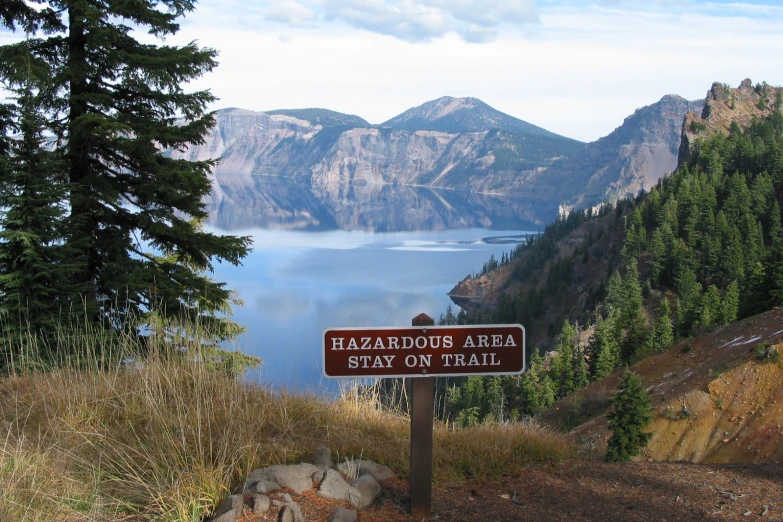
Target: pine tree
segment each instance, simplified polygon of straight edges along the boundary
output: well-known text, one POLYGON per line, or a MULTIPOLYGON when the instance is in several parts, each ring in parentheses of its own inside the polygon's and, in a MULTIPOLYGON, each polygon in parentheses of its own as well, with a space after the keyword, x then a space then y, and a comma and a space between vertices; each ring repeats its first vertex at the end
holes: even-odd
POLYGON ((621 315, 624 305, 624 295, 622 281, 619 271, 615 270, 609 279, 607 290, 607 294, 604 303, 605 308, 609 317, 618 317, 621 315))
POLYGON ((653 434, 643 431, 650 423, 652 419, 650 412, 650 401, 644 389, 638 376, 627 370, 618 387, 618 390, 611 400, 614 410, 608 414, 609 422, 609 428, 613 433, 608 442, 606 458, 609 462, 625 462, 638 455, 647 444, 653 434))
POLYGON ((656 228, 651 235, 650 245, 649 250, 652 256, 650 274, 650 279, 653 285, 658 286, 660 281, 660 277, 664 270, 667 263, 666 249, 660 229, 656 228))
POLYGON ((703 328, 709 328, 719 323, 721 314, 721 297, 720 292, 715 285, 710 285, 705 293, 703 297, 700 314, 698 321, 698 325, 703 328))
MULTIPOLYGON (((158 313, 173 317, 208 317, 219 323, 221 312, 232 299, 231 290, 204 275, 216 260, 238 264, 248 251, 249 238, 213 235, 197 226, 207 216, 202 199, 212 190, 208 174, 214 162, 173 160, 163 150, 182 150, 190 144, 200 144, 215 120, 205 109, 215 99, 209 91, 186 93, 181 86, 214 69, 216 51, 189 44, 182 47, 141 43, 134 38, 133 31, 146 32, 161 39, 178 33, 178 19, 195 8, 195 0, 152 0, 144 2, 86 2, 82 0, 51 0, 39 10, 14 8, 2 13, 5 26, 32 31, 36 39, 0 47, 0 55, 9 58, 28 51, 38 63, 46 63, 52 84, 40 102, 48 109, 48 120, 58 136, 56 153, 62 155, 69 185, 69 234, 65 241, 80 248, 85 258, 80 271, 75 274, 75 283, 86 288, 85 297, 89 315, 108 325, 121 328, 156 305, 158 313)), ((0 80, 9 80, 14 67, 1 67, 0 80)))
POLYGON ((17 102, 6 115, 6 121, 15 126, 19 134, 18 139, 6 139, 7 149, 0 159, 0 170, 3 182, 0 188, 0 282, 0 323, 5 333, 30 333, 36 336, 52 334, 53 326, 61 312, 68 313, 72 306, 78 306, 78 293, 70 282, 72 266, 64 262, 70 249, 61 240, 64 235, 66 210, 62 202, 66 195, 65 174, 61 157, 46 145, 44 121, 40 113, 40 100, 35 92, 33 72, 28 63, 22 85, 15 89, 17 102))
POLYGON ((568 395, 577 389, 574 368, 576 330, 566 319, 561 330, 559 341, 557 348, 557 355, 551 362, 551 375, 556 388, 557 397, 561 398, 568 395))
POLYGON ((639 281, 639 277, 636 258, 631 258, 626 265, 626 272, 622 280, 622 285, 623 303, 620 318, 621 325, 626 328, 642 317, 642 304, 643 302, 641 285, 639 281))
POLYGON ((600 380, 612 374, 619 361, 619 349, 615 341, 613 331, 614 327, 612 323, 614 318, 602 319, 599 314, 594 331, 588 343, 588 351, 591 357, 591 369, 594 380, 600 380))
POLYGON ((661 352, 668 348, 672 343, 674 338, 670 307, 667 300, 664 296, 659 306, 655 323, 653 338, 653 347, 656 352, 661 352))
POLYGON ((698 311, 702 303, 702 286, 697 280, 693 271, 689 268, 685 268, 676 282, 676 286, 678 294, 676 315, 677 319, 677 327, 680 334, 687 335, 694 324, 696 320, 698 311))
POLYGON ((739 287, 736 281, 732 281, 728 286, 721 301, 720 312, 720 324, 723 325, 729 324, 735 321, 738 317, 739 303, 740 298, 739 293, 739 287))

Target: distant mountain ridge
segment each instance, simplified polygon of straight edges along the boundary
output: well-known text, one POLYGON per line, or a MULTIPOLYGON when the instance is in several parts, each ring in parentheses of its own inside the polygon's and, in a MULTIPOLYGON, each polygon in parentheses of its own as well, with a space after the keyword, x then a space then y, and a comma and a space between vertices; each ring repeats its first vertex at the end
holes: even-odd
POLYGON ((360 117, 320 108, 288 109, 259 112, 236 108, 216 110, 216 124, 202 143, 170 155, 194 160, 221 159, 213 171, 214 187, 210 202, 215 205, 228 198, 235 204, 257 193, 253 176, 277 176, 295 179, 300 186, 309 187, 332 208, 338 208, 354 194, 353 187, 388 184, 459 190, 468 193, 504 194, 557 202, 570 207, 593 205, 604 200, 648 189, 664 174, 675 169, 683 116, 688 110, 700 110, 699 102, 689 102, 677 96, 666 96, 659 102, 638 110, 610 135, 589 144, 566 138, 498 111, 478 99, 443 97, 414 107, 380 125, 372 125, 360 117))
POLYGON ((324 127, 341 127, 354 128, 371 127, 372 125, 362 118, 355 115, 346 114, 322 108, 308 108, 304 109, 280 109, 265 112, 269 115, 282 115, 289 116, 310 122, 314 125, 321 125, 324 127))
POLYGON ((404 130, 429 130, 453 133, 472 132, 478 132, 496 129, 553 138, 569 139, 499 111, 480 100, 472 97, 456 98, 445 96, 410 109, 378 126, 404 130))

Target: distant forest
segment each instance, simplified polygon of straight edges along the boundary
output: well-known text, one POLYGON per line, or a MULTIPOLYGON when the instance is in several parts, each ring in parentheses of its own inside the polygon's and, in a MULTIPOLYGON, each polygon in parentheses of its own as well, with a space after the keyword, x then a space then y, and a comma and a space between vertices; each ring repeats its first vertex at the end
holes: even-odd
MULTIPOLYGON (((571 287, 574 263, 588 262, 588 247, 570 257, 558 257, 558 241, 586 222, 614 212, 616 225, 624 227, 621 268, 613 270, 598 295, 591 295, 595 308, 588 326, 594 330, 587 343, 579 343, 578 326, 566 320, 561 328, 555 356, 547 360, 533 348, 526 374, 518 377, 471 377, 441 389, 447 394, 446 413, 454 422, 465 426, 489 420, 506 420, 536 413, 563 397, 649 355, 665 351, 675 340, 783 305, 783 236, 780 201, 783 191, 783 117, 779 110, 743 129, 733 122, 728 136, 717 134, 696 144, 689 162, 670 176, 664 177, 650 193, 603 207, 600 212, 578 211, 557 219, 539 237, 533 237, 499 261, 492 259, 483 266, 485 272, 507 263, 513 263, 513 279, 520 281, 542 276, 541 270, 548 265, 546 284, 514 295, 503 295, 494 309, 454 313, 449 309, 440 319, 441 324, 522 323, 529 331, 544 328, 544 296, 571 287), (653 295, 658 296, 654 310, 644 310, 643 301, 653 295)), ((589 263, 608 263, 608 259, 590 258, 589 263)), ((589 237, 588 246, 602 237, 589 237)))

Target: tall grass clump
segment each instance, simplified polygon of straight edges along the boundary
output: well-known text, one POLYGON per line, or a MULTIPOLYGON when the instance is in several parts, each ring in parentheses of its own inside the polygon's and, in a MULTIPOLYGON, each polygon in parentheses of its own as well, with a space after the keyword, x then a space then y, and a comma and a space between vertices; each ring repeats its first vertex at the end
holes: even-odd
MULTIPOLYGON (((248 473, 256 467, 309 460, 315 447, 330 446, 336 459, 362 457, 386 464, 404 477, 408 471, 409 419, 404 413, 383 408, 378 396, 359 386, 334 401, 312 395, 275 392, 260 384, 247 381, 237 369, 238 362, 226 363, 200 340, 210 337, 196 325, 181 325, 176 343, 171 336, 148 335, 142 341, 136 336, 86 329, 80 334, 72 332, 50 340, 49 351, 68 356, 40 358, 41 340, 26 339, 30 346, 4 347, 4 353, 20 354, 0 383, 0 520, 200 521, 223 496, 240 490, 248 473)), ((562 437, 531 424, 489 425, 456 430, 444 424, 436 424, 434 460, 436 480, 499 476, 533 460, 565 458, 571 450, 562 437)))

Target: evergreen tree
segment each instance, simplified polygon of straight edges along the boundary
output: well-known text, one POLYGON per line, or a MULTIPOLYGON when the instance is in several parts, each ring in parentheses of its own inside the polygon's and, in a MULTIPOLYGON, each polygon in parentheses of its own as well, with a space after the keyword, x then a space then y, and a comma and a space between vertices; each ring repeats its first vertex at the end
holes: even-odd
POLYGON ((618 270, 615 270, 610 277, 607 288, 607 294, 604 303, 605 308, 609 317, 619 317, 622 313, 624 302, 623 282, 618 270))
POLYGON ((710 285, 705 293, 703 297, 700 314, 698 321, 698 325, 703 328, 708 328, 720 323, 721 313, 721 297, 720 292, 715 285, 710 285))
POLYGON ((28 332, 36 336, 52 333, 52 326, 61 311, 67 313, 73 305, 78 306, 78 293, 70 282, 70 271, 74 268, 65 262, 68 246, 63 244, 66 212, 63 202, 66 195, 63 163, 58 154, 46 145, 44 121, 40 113, 40 102, 33 85, 32 68, 28 65, 24 84, 15 89, 17 102, 6 114, 6 120, 19 134, 18 139, 10 139, 4 134, 6 149, 0 159, 0 234, 0 323, 5 333, 28 332))
POLYGON ((736 281, 732 281, 728 286, 721 302, 720 311, 720 324, 725 325, 735 321, 738 317, 739 301, 739 287, 736 281))
POLYGON ((650 412, 650 401, 644 389, 638 376, 627 370, 618 387, 618 390, 611 400, 614 410, 607 415, 609 419, 609 428, 613 433, 608 442, 606 458, 609 462, 619 462, 630 461, 631 457, 637 456, 647 444, 653 434, 643 431, 650 423, 652 419, 650 412))
POLYGON ((697 280, 693 271, 689 268, 685 268, 676 283, 676 288, 678 292, 677 307, 677 327, 681 335, 687 335, 695 322, 702 302, 702 286, 697 280))
POLYGON ((652 334, 643 317, 639 316, 633 320, 626 331, 621 343, 620 350, 620 362, 627 365, 633 363, 632 359, 639 353, 645 353, 652 343, 652 334))
POLYGON ((574 367, 576 331, 574 327, 566 319, 561 330, 559 341, 557 348, 557 355, 551 362, 551 374, 555 386, 558 399, 564 397, 577 390, 575 376, 574 367))
POLYGON ((656 352, 662 352, 671 345, 674 339, 674 335, 670 308, 667 300, 664 296, 659 306, 655 323, 653 338, 653 347, 656 352))
POLYGON ((623 297, 620 318, 620 322, 623 327, 628 327, 633 323, 641 318, 642 314, 642 304, 643 302, 641 285, 639 281, 639 277, 636 258, 631 258, 626 265, 626 272, 622 280, 622 293, 623 297))
POLYGON ((651 237, 649 250, 652 256, 651 264, 650 277, 652 284, 656 286, 659 284, 661 275, 665 268, 667 259, 666 252, 666 247, 663 241, 663 236, 661 230, 657 228, 653 232, 651 237))
POLYGON ((175 317, 208 317, 219 323, 232 292, 204 275, 216 259, 238 264, 247 251, 249 238, 213 235, 197 226, 207 216, 202 199, 212 190, 208 174, 214 161, 191 162, 170 158, 163 150, 184 150, 189 144, 200 144, 215 119, 204 110, 215 98, 207 91, 187 93, 180 87, 216 67, 214 49, 200 49, 193 43, 181 47, 138 42, 132 31, 146 32, 161 39, 178 33, 178 19, 195 8, 195 0, 153 0, 142 2, 86 2, 82 0, 52 0, 37 10, 14 8, 2 12, 5 26, 24 29, 36 36, 29 41, 0 47, 0 80, 13 79, 17 55, 29 53, 36 62, 46 64, 52 84, 42 95, 41 104, 47 108, 48 122, 58 136, 56 153, 62 156, 69 183, 69 221, 66 242, 79 247, 85 258, 73 282, 84 289, 89 316, 113 327, 124 327, 130 320, 157 306, 157 313, 175 317))
POLYGON ((619 361, 619 349, 615 341, 613 321, 613 318, 603 319, 599 314, 594 331, 588 343, 588 351, 591 357, 591 369, 594 380, 600 380, 612 374, 619 361))

